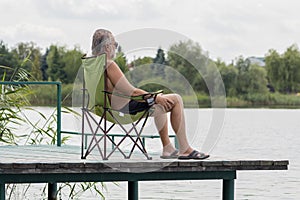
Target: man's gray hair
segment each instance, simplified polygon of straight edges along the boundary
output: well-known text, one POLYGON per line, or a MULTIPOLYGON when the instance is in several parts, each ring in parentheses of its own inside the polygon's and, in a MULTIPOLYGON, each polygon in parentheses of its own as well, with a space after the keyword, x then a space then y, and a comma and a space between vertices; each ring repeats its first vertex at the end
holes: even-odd
POLYGON ((92 54, 94 55, 98 55, 104 53, 106 53, 105 52, 104 48, 106 44, 110 44, 112 41, 112 33, 110 31, 103 29, 97 29, 94 34, 93 36, 92 45, 92 54))

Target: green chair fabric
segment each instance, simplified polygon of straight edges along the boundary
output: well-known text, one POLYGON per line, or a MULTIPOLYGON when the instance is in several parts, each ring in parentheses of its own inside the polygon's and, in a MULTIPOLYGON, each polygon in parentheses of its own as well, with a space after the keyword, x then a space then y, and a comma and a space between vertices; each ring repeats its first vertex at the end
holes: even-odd
MULTIPOLYGON (((82 64, 84 71, 85 88, 87 89, 89 97, 88 108, 93 111, 97 115, 102 116, 105 108, 110 109, 113 116, 107 114, 105 119, 113 123, 117 123, 116 120, 122 124, 126 124, 131 123, 141 118, 144 113, 142 112, 138 113, 135 115, 125 114, 115 110, 111 110, 110 102, 106 93, 105 95, 104 81, 105 83, 105 76, 104 69, 106 65, 106 54, 101 54, 103 55, 98 56, 83 58, 82 60, 82 64), (104 100, 106 97, 106 103, 104 100), (113 115, 115 118, 114 120, 113 115)), ((141 96, 136 97, 132 97, 124 96, 124 97, 137 100, 142 100, 141 96)))

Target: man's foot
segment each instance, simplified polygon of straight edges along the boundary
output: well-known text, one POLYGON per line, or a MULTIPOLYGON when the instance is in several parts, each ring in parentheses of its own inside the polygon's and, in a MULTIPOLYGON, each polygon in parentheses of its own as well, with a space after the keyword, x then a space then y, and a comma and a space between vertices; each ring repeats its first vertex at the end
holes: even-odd
POLYGON ((193 159, 197 160, 201 160, 205 159, 209 157, 209 155, 203 153, 196 150, 193 150, 190 154, 186 155, 182 155, 178 156, 178 159, 184 160, 193 159))
POLYGON ((163 155, 160 156, 160 158, 165 159, 174 159, 178 158, 179 152, 177 149, 175 150, 171 153, 169 153, 163 152, 163 155))

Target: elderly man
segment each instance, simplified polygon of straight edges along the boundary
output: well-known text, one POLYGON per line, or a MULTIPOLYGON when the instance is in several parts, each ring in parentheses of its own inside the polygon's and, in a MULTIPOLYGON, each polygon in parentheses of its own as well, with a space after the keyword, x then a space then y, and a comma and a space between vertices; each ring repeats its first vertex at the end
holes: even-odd
MULTIPOLYGON (((181 96, 177 94, 159 94, 155 99, 154 111, 152 115, 155 120, 155 124, 159 133, 163 147, 161 158, 195 159, 204 159, 209 157, 209 155, 194 150, 189 144, 186 135, 186 131, 184 115, 184 108, 181 96), (177 137, 179 145, 179 151, 171 144, 168 132, 168 122, 167 113, 170 112, 170 117, 171 125, 177 137)), ((117 64, 113 60, 118 45, 110 31, 103 29, 97 29, 93 35, 92 48, 92 54, 95 56, 103 53, 107 53, 107 72, 108 78, 107 83, 107 87, 110 92, 116 91, 125 95, 129 95, 133 96, 146 94, 147 92, 131 85, 122 72, 117 64)), ((116 96, 111 96, 110 98, 112 108, 119 110, 129 110, 129 113, 133 113, 137 111, 141 111, 147 109, 149 105, 145 102, 140 102, 123 98, 116 96)))

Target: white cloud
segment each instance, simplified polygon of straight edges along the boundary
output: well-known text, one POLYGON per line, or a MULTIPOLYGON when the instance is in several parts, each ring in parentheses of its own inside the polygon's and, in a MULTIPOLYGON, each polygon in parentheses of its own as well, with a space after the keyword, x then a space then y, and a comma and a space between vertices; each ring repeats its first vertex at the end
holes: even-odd
POLYGON ((66 37, 63 31, 57 28, 50 27, 41 25, 38 25, 26 23, 22 23, 20 24, 3 27, 0 27, 0 34, 1 36, 4 41, 16 41, 13 43, 24 42, 33 41, 37 43, 47 44, 52 43, 49 41, 57 41, 63 39, 61 38, 66 38, 66 37))
POLYGON ((55 18, 59 18, 71 20, 89 16, 104 16, 109 14, 114 15, 117 11, 113 9, 112 5, 105 5, 94 0, 79 1, 69 0, 61 0, 45 1, 33 0, 35 4, 37 9, 43 17, 44 16, 51 18, 53 17, 55 18))
POLYGON ((112 0, 108 1, 90 0, 81 1, 75 0, 56 0, 48 1, 32 0, 35 4, 37 9, 42 16, 50 18, 60 18, 66 20, 74 20, 99 21, 111 21, 120 20, 125 21, 129 19, 142 19, 151 17, 158 17, 155 8, 155 4, 150 1, 131 0, 127 1, 112 0))
POLYGON ((126 1, 112 0, 88 0, 84 1, 74 0, 54 0, 50 1, 30 0, 24 0, 22 5, 16 1, 0 0, 0 18, 2 19, 0 27, 0 39, 13 44, 22 40, 28 41, 32 40, 39 45, 61 42, 70 46, 77 44, 89 51, 91 36, 94 30, 98 28, 106 28, 111 30, 115 35, 140 28, 158 28, 172 30, 185 35, 197 42, 214 57, 220 57, 228 61, 240 55, 250 56, 254 54, 262 56, 270 48, 281 50, 286 48, 293 43, 300 43, 300 31, 299 14, 300 1, 294 0, 283 1, 275 0, 226 0, 222 1, 214 0, 205 0, 201 1, 195 0, 186 1, 168 0, 161 1, 153 0, 130 0, 126 1))

